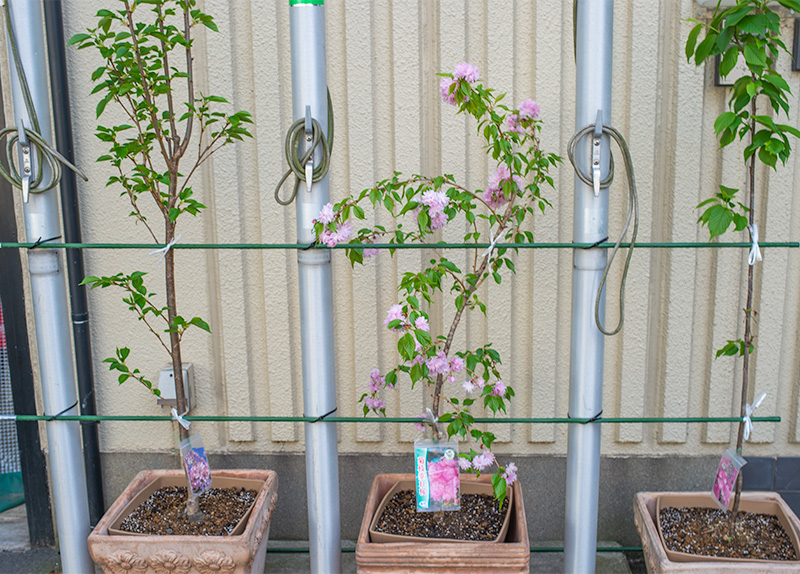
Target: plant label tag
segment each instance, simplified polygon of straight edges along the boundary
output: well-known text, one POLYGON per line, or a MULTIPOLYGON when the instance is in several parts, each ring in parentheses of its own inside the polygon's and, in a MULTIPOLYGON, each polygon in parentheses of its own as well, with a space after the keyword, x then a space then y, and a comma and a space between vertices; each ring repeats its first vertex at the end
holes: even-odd
POLYGON ((189 485, 194 496, 197 496, 205 492, 211 485, 210 467, 202 438, 199 434, 195 434, 180 442, 180 448, 181 454, 189 481, 189 485))
POLYGON ((418 512, 449 510, 460 510, 460 491, 458 457, 458 443, 454 441, 438 441, 430 439, 419 439, 415 442, 416 508, 418 512))
POLYGON ((722 511, 727 510, 730 502, 731 494, 733 492, 740 469, 746 464, 746 460, 731 449, 727 449, 721 458, 717 471, 712 491, 714 499, 722 511))

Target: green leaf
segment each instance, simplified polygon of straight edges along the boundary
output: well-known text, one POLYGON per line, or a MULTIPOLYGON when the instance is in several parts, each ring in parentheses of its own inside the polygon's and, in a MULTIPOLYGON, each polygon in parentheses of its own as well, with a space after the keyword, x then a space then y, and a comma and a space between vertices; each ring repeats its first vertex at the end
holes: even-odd
POLYGON ((686 42, 685 51, 686 56, 688 61, 690 61, 691 57, 694 53, 697 40, 698 36, 702 29, 702 24, 697 24, 690 32, 686 42))
POLYGON ((80 33, 72 36, 67 43, 67 46, 73 45, 81 42, 92 37, 88 34, 84 33, 80 33))
POLYGON ((738 60, 739 52, 737 47, 730 47, 725 52, 719 66, 719 75, 722 77, 726 77, 734 68, 738 60))

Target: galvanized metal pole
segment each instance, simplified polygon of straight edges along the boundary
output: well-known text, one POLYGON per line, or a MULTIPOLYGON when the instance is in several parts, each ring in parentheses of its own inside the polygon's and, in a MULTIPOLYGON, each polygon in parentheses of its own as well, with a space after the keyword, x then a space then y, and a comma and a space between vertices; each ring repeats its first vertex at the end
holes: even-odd
MULTIPOLYGON (((604 337, 595 324, 594 312, 596 295, 607 259, 606 249, 574 249, 571 337, 569 413, 571 417, 593 418, 602 412, 602 396, 604 337)), ((594 573, 596 553, 601 427, 596 423, 569 425, 567 468, 565 528, 565 573, 594 573)), ((598 117, 606 124, 610 122, 613 18, 613 0, 577 0, 575 36, 576 50, 576 130, 595 123, 598 117)), ((600 189, 596 196, 593 187, 582 183, 576 175, 574 186, 574 210, 573 241, 591 244, 608 236, 608 189, 600 189)), ((592 138, 588 135, 579 145, 577 151, 578 166, 586 174, 592 174, 592 138)), ((600 141, 600 166, 602 179, 608 174, 609 142, 606 135, 600 141)), ((600 302, 600 318, 604 321, 605 299, 605 293, 600 302)))
MULTIPOLYGON (((331 256, 328 250, 300 250, 298 254, 304 401, 304 416, 319 417, 332 412, 336 407, 335 371, 333 335, 331 256)), ((312 573, 323 574, 341 571, 339 491, 336 424, 324 421, 305 423, 307 491, 308 497, 309 544, 312 573)), ((317 121, 327 137, 328 115, 325 37, 325 9, 323 0, 289 0, 293 99, 293 115, 296 121, 309 115, 317 121)), ((312 243, 315 239, 312 221, 330 198, 328 175, 308 189, 301 184, 296 197, 297 243, 312 243)), ((322 152, 319 147, 313 157, 316 166, 321 159, 322 152)))
MULTIPOLYGON (((47 249, 46 245, 27 251, 44 409, 45 414, 78 414, 70 335, 69 311, 66 296, 63 259, 59 250, 47 249)), ((51 420, 46 423, 51 478, 61 558, 64 573, 82 573, 95 571, 87 546, 90 523, 79 424, 74 421, 51 420)), ((51 142, 49 94, 41 2, 34 0, 5 0, 9 5, 21 62, 30 90, 33 105, 40 120, 41 136, 51 142)), ((40 193, 32 193, 23 207, 27 241, 33 242, 60 236, 59 203, 56 189, 40 193)), ((32 122, 25 105, 13 57, 9 54, 16 126, 32 127, 32 122)))

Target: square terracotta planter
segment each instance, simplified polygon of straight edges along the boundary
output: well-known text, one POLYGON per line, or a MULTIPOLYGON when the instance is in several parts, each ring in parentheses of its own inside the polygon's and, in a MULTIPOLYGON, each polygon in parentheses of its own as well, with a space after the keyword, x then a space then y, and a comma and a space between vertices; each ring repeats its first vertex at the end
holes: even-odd
MULTIPOLYGON (((775 561, 744 559, 731 559, 697 556, 667 550, 661 535, 657 517, 659 508, 674 507, 697 507, 718 508, 708 492, 682 493, 678 492, 662 493, 643 492, 635 494, 634 503, 634 520, 643 544, 643 550, 648 572, 655 574, 694 572, 714 573, 719 572, 777 573, 800 572, 800 561, 775 561)), ((740 509, 745 511, 777 515, 792 540, 796 554, 800 557, 800 521, 781 497, 775 492, 742 492, 740 509)))
POLYGON ((185 480, 183 470, 150 470, 139 473, 101 519, 88 538, 89 550, 93 560, 107 574, 127 573, 148 574, 185 574, 189 573, 212 574, 226 574, 263 573, 270 521, 276 503, 278 480, 276 472, 269 470, 220 470, 212 473, 212 487, 242 487, 258 489, 258 495, 252 508, 230 536, 164 536, 121 533, 116 529, 123 518, 135 508, 137 501, 159 487, 174 482, 182 484, 185 480))
MULTIPOLYGON (((403 574, 441 572, 470 573, 490 572, 495 573, 528 573, 530 566, 530 546, 523 500, 518 481, 512 486, 513 500, 510 508, 508 528, 504 542, 438 541, 376 542, 371 539, 369 530, 383 499, 398 481, 414 481, 414 474, 380 474, 375 477, 369 493, 356 547, 356 560, 358 572, 363 574, 378 573, 399 573, 403 574)), ((469 475, 462 479, 489 483, 490 477, 485 475, 477 479, 469 475)))

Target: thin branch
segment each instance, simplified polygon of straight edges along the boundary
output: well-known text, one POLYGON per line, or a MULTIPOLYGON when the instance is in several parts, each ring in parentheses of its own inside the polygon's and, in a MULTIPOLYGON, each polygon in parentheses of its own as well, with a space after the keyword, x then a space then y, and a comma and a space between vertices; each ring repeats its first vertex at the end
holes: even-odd
MULTIPOLYGON (((191 26, 189 10, 184 10, 184 32, 186 56, 187 90, 188 92, 187 99, 190 105, 194 106, 195 102, 194 95, 193 64, 193 59, 191 49, 191 36, 190 32, 191 26)), ((176 158, 179 159, 185 154, 192 136, 194 114, 190 114, 187 120, 185 133, 183 141, 176 152, 176 158)))

